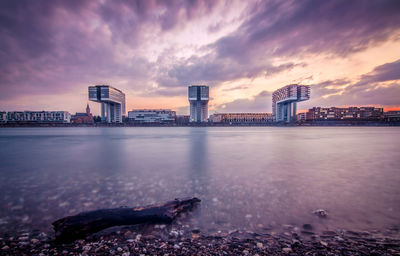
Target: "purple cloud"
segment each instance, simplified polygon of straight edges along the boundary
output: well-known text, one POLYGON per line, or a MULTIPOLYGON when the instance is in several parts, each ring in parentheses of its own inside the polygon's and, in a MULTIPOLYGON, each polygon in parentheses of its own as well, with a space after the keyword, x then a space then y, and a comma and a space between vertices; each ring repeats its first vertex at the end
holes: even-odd
POLYGON ((342 56, 361 51, 373 45, 384 42, 395 35, 394 31, 400 31, 400 5, 398 1, 310 1, 263 1, 255 3, 250 10, 248 17, 236 31, 207 46, 211 53, 201 57, 193 56, 184 62, 173 65, 168 73, 169 78, 176 80, 174 84, 184 84, 193 79, 201 79, 215 84, 240 78, 251 78, 266 74, 271 74, 290 69, 299 64, 290 63, 277 67, 273 63, 272 58, 298 56, 308 53, 314 54, 325 53, 342 56))
POLYGON ((304 103, 304 106, 310 107, 315 106, 332 106, 355 105, 379 105, 398 106, 400 103, 400 83, 397 81, 400 80, 400 60, 397 61, 378 66, 376 67, 370 72, 361 76, 358 82, 351 84, 346 80, 326 81, 312 86, 311 100, 304 103), (349 85, 342 89, 337 87, 343 85, 349 85), (335 94, 325 98, 321 96, 335 94), (387 85, 383 85, 384 82, 391 82, 387 85))
MULTIPOLYGON (((311 108, 315 106, 328 107, 334 106, 365 105, 375 105, 398 106, 400 103, 400 84, 398 80, 400 80, 400 60, 382 65, 376 67, 370 72, 361 76, 358 82, 352 84, 349 80, 344 79, 330 80, 311 85, 311 100, 298 103, 298 109, 304 109, 311 108), (382 86, 381 82, 388 82, 392 82, 388 85, 382 86), (347 86, 343 89, 341 88, 347 86)), ((218 112, 271 112, 272 91, 264 91, 250 99, 240 99, 216 106, 215 109, 218 112)))
POLYGON ((263 91, 251 99, 239 99, 223 104, 218 105, 214 107, 214 112, 222 113, 237 112, 235 113, 254 112, 272 112, 272 105, 271 101, 272 93, 268 91, 263 91))
MULTIPOLYGON (((244 78, 269 77, 306 65, 301 61, 305 54, 329 54, 337 56, 346 56, 389 40, 394 40, 400 29, 400 2, 395 0, 379 1, 267 1, 250 1, 236 18, 237 28, 207 44, 192 48, 202 53, 178 57, 182 49, 165 41, 164 35, 176 35, 190 25, 195 29, 198 22, 215 14, 223 18, 229 11, 236 12, 229 1, 214 1, 208 0, 186 1, 182 0, 170 1, 144 0, 88 1, 84 0, 58 1, 0 0, 0 99, 10 101, 23 96, 56 95, 80 90, 85 91, 88 84, 118 82, 121 89, 139 95, 163 95, 167 96, 186 95, 186 86, 196 80, 215 86, 231 81, 244 78), (162 53, 156 52, 159 44, 162 53)), ((363 84, 376 84, 377 73, 391 79, 397 75, 391 65, 375 69, 361 78, 359 83, 350 86, 348 90, 362 90, 363 84)), ((223 19, 206 24, 207 36, 218 34, 230 25, 223 19)), ((336 91, 329 86, 315 85, 315 89, 322 94, 336 91)), ((198 32, 193 28, 193 34, 198 32)))

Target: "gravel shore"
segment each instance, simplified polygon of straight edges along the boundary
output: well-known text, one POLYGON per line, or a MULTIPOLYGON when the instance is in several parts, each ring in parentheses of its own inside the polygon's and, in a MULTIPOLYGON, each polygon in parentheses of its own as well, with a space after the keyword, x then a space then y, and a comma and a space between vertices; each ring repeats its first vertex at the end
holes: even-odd
POLYGON ((157 225, 150 228, 143 226, 119 227, 90 236, 83 240, 78 240, 72 243, 64 244, 55 243, 52 238, 43 233, 36 234, 24 233, 14 236, 0 238, 0 255, 118 255, 122 256, 135 255, 400 255, 399 229, 393 229, 382 232, 359 232, 339 230, 335 231, 325 231, 318 234, 313 232, 310 226, 304 226, 300 229, 292 226, 287 227, 285 232, 268 231, 260 233, 245 231, 234 230, 228 233, 204 234, 198 229, 187 230, 177 229, 173 226, 157 225))

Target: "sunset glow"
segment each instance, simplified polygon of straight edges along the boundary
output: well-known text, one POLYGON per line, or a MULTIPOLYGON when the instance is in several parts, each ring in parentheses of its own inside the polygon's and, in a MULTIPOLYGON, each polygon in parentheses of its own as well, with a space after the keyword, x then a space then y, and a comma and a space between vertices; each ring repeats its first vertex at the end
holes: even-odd
MULTIPOLYGON (((292 83, 311 84, 311 99, 298 105, 299 111, 316 106, 378 106, 390 110, 400 109, 400 5, 398 1, 122 1, 1 1, 0 6, 0 110, 8 111, 21 110, 65 110, 72 113, 82 111, 86 107, 88 86, 99 84, 110 84, 126 93, 127 110, 146 108, 167 108, 175 110, 180 114, 188 114, 187 85, 201 83, 210 86, 210 112, 272 112, 271 95, 273 90, 292 83)), ((100 105, 90 102, 93 114, 99 114, 100 105)))

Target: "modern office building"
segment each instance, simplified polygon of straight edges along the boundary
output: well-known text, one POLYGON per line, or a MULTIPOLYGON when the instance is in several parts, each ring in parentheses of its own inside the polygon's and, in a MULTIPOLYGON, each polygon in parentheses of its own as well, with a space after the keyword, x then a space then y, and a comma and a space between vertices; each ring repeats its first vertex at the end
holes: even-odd
POLYGON ((89 96, 89 100, 101 103, 101 117, 103 122, 112 123, 122 123, 122 117, 125 113, 125 94, 121 91, 111 86, 107 85, 98 85, 94 86, 89 86, 88 90, 89 96))
POLYGON ((353 119, 362 120, 375 120, 382 119, 384 116, 383 108, 367 107, 352 107, 344 108, 330 107, 328 108, 314 107, 308 110, 306 114, 306 120, 349 120, 353 119))
POLYGON ((273 121, 273 117, 271 113, 217 113, 210 116, 210 122, 221 123, 242 124, 259 123, 257 124, 271 122, 273 121))
POLYGON ((273 116, 276 122, 292 122, 296 120, 296 114, 297 102, 308 100, 310 97, 310 87, 306 85, 291 84, 281 88, 273 92, 272 99, 273 116))
POLYGON ((13 111, 7 113, 7 122, 11 123, 14 122, 27 122, 48 123, 70 123, 71 117, 70 113, 66 111, 13 111))
POLYGON ((188 87, 188 97, 190 104, 190 122, 206 122, 208 119, 208 113, 209 91, 209 87, 204 85, 193 85, 188 87))
POLYGON ((130 122, 147 123, 159 123, 170 122, 174 122, 176 117, 176 112, 171 110, 165 109, 139 109, 137 110, 133 110, 128 112, 128 118, 130 122))

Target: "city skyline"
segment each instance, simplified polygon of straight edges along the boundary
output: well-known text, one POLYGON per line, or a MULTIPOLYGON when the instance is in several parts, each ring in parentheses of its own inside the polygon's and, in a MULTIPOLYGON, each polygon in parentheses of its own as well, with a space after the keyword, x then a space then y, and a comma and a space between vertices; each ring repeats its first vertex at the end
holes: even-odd
MULTIPOLYGON (((205 84, 211 87, 209 112, 272 112, 271 96, 273 91, 288 84, 306 84, 311 86, 311 99, 298 105, 299 112, 315 107, 370 106, 382 107, 386 110, 400 109, 400 4, 396 1, 304 1, 300 2, 250 1, 175 1, 170 3, 150 1, 77 2, 65 1, 1 1, 0 6, 0 34, 3 39, 0 43, 0 111, 39 110, 65 110, 72 113, 81 111, 87 102, 87 87, 96 84, 110 84, 126 93, 127 110, 169 108, 180 114, 189 114, 189 103, 187 99, 187 86, 194 84, 205 84)), ((100 115, 100 109, 92 104, 94 115, 100 115)))

